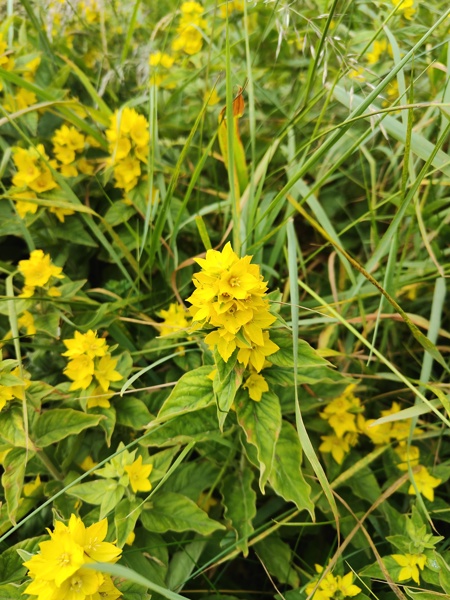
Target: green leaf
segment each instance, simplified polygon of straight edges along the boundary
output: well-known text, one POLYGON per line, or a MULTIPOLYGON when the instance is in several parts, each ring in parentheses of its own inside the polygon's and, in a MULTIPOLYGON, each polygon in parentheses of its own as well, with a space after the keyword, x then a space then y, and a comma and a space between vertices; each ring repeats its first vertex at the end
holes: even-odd
MULTIPOLYGON (((270 357, 270 362, 281 367, 294 367, 294 361, 292 347, 292 334, 282 330, 270 330, 270 339, 281 348, 270 357)), ((319 355, 305 340, 298 339, 298 362, 297 364, 298 368, 324 366, 330 366, 330 363, 319 355)))
POLYGON ((248 554, 248 539, 254 530, 252 521, 256 514, 256 494, 252 487, 254 476, 253 470, 245 465, 243 469, 229 475, 222 480, 221 491, 225 508, 225 516, 230 522, 236 533, 237 548, 242 551, 245 558, 248 554))
POLYGON ((39 447, 46 447, 71 435, 75 435, 88 428, 97 426, 103 418, 102 415, 87 414, 73 409, 51 409, 41 415, 37 422, 34 432, 34 438, 35 444, 39 447))
POLYGON ((152 417, 144 402, 136 398, 126 396, 119 398, 115 406, 117 423, 135 429, 141 429, 151 421, 152 417))
POLYGON ((0 439, 14 447, 26 447, 27 445, 24 428, 21 408, 17 405, 13 405, 7 410, 2 411, 0 414, 0 439))
POLYGON ((220 430, 223 431, 224 423, 235 398, 237 390, 238 390, 242 382, 242 371, 238 371, 232 370, 225 379, 221 380, 217 375, 214 379, 213 384, 214 395, 215 395, 217 406, 217 412, 220 430))
POLYGON ((204 539, 195 539, 194 541, 188 544, 174 554, 169 564, 169 568, 166 578, 167 587, 176 591, 179 591, 188 580, 192 572, 197 565, 201 555, 208 541, 204 539))
POLYGON ((34 324, 37 331, 43 332, 47 334, 56 339, 59 337, 59 333, 60 311, 50 311, 44 315, 39 315, 34 318, 34 324))
POLYGON ((439 581, 446 594, 450 594, 450 570, 449 566, 442 556, 438 552, 434 552, 434 557, 440 568, 439 573, 439 581))
POLYGON ((140 552, 128 552, 124 553, 123 559, 126 565, 145 576, 158 585, 165 586, 165 578, 167 573, 169 560, 168 545, 160 535, 155 533, 151 533, 141 528, 137 537, 137 541, 140 547, 145 549, 145 555, 140 552))
POLYGON ((159 412, 156 420, 160 422, 174 416, 181 415, 200 410, 206 407, 214 402, 214 398, 212 381, 208 376, 212 370, 210 366, 204 366, 187 373, 181 377, 170 395, 164 403, 159 412))
POLYGON ((11 521, 15 524, 15 519, 22 491, 27 460, 34 454, 22 448, 13 448, 6 456, 3 463, 4 472, 1 479, 8 510, 8 515, 11 521))
POLYGON ((248 398, 248 394, 241 390, 237 394, 235 403, 237 419, 240 425, 244 431, 248 442, 256 447, 260 469, 259 487, 264 494, 264 489, 272 469, 275 456, 275 451, 276 445, 281 428, 281 410, 278 397, 272 392, 266 392, 262 401, 256 402, 248 398))
POLYGON ((234 369, 236 364, 237 360, 238 349, 236 349, 230 357, 226 363, 221 356, 216 347, 213 352, 214 356, 214 360, 217 370, 220 381, 225 381, 229 376, 234 369))
POLYGON ((38 536, 40 537, 31 538, 18 543, 8 549, 0 555, 0 581, 4 584, 23 580, 27 570, 23 565, 23 561, 17 551, 19 549, 32 553, 36 552, 38 548, 38 544, 49 537, 47 536, 38 536))
POLYGON ((30 582, 26 582, 19 586, 12 583, 5 584, 0 585, 0 600, 23 600, 25 596, 24 595, 25 590, 29 583, 30 582))
POLYGON ((281 584, 287 584, 294 588, 300 586, 300 579, 298 573, 292 565, 293 561, 293 556, 292 551, 289 545, 283 541, 276 535, 273 534, 257 543, 254 548, 264 566, 270 574, 277 578, 281 584))
POLYGON ((142 509, 140 506, 141 502, 137 499, 131 500, 127 498, 123 498, 117 505, 115 509, 114 519, 117 544, 122 549, 130 533, 134 531, 136 522, 140 515, 142 509))
POLYGON ((226 529, 223 525, 213 520, 191 500, 181 494, 170 492, 163 492, 152 497, 152 501, 147 503, 141 517, 142 524, 149 531, 160 533, 164 533, 170 530, 179 532, 184 531, 195 531, 206 536, 219 529, 226 529))
POLYGON ((124 486, 119 484, 116 481, 114 488, 109 491, 109 493, 105 494, 100 505, 100 520, 106 517, 118 504, 123 497, 126 489, 124 486))
POLYGON ((104 496, 107 495, 112 494, 119 484, 115 479, 100 479, 90 482, 78 484, 67 490, 67 494, 76 497, 89 504, 96 505, 101 505, 104 496))
POLYGON ((215 435, 218 439, 222 439, 217 423, 216 406, 211 406, 206 409, 178 416, 166 422, 162 425, 156 422, 142 440, 142 445, 157 446, 162 447, 188 443, 192 441, 202 441, 211 439, 215 435))
POLYGON ((152 485, 156 483, 162 479, 171 465, 173 459, 179 451, 179 445, 171 448, 164 450, 150 456, 150 461, 153 466, 151 473, 150 478, 152 485))
POLYGON ((91 411, 89 414, 99 415, 104 418, 100 420, 99 424, 105 433, 106 445, 110 448, 112 435, 114 431, 116 422, 116 411, 114 407, 110 406, 109 408, 101 407, 96 407, 89 409, 91 411))
POLYGON ((194 501, 198 501, 202 492, 211 487, 215 483, 220 471, 219 467, 207 460, 199 460, 181 464, 169 479, 164 483, 164 490, 181 493, 194 501))
POLYGON ((286 500, 294 502, 299 510, 307 509, 312 519, 314 519, 314 504, 311 499, 311 488, 304 478, 301 470, 302 456, 302 450, 296 430, 290 423, 283 421, 279 437, 276 444, 275 451, 275 456, 272 469, 269 476, 269 482, 275 492, 286 500))

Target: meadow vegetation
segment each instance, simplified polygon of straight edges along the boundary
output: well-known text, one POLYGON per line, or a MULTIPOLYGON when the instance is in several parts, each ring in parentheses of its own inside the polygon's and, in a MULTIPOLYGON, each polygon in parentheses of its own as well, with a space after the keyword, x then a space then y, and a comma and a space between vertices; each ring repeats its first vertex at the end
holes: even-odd
POLYGON ((279 600, 431 600, 450 598, 450 443, 448 278, 450 222, 450 10, 445 0, 311 0, 290 3, 283 0, 132 0, 9 0, 0 9, 0 600, 274 599, 279 600))

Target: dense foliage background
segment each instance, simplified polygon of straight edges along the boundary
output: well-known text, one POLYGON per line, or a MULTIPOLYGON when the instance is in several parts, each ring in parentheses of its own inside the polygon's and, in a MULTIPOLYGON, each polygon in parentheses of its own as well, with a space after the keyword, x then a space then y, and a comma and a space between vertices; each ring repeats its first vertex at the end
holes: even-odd
POLYGON ((9 0, 0 7, 0 331, 2 359, 0 363, 0 599, 77 600, 164 598, 327 600, 413 598, 427 600, 450 597, 449 514, 449 314, 446 310, 450 223, 449 187, 450 9, 442 0, 307 1, 195 1, 9 0))

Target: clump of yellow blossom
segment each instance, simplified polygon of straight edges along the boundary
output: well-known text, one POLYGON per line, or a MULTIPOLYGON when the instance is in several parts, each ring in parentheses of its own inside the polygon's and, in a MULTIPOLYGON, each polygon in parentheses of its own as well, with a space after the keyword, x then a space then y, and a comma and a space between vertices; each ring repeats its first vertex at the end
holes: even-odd
POLYGON ((412 578, 418 585, 420 584, 419 571, 424 569, 426 562, 426 556, 423 554, 403 554, 405 555, 395 554, 391 557, 402 567, 398 577, 398 581, 404 581, 412 578))
POLYGON ((192 305, 189 310, 193 320, 194 329, 203 326, 215 328, 206 335, 205 340, 211 350, 217 349, 223 361, 228 362, 232 354, 237 351, 236 360, 250 370, 250 375, 244 385, 253 400, 259 401, 268 387, 263 376, 259 374, 265 365, 266 359, 280 348, 270 339, 269 328, 277 319, 269 310, 269 301, 266 296, 267 284, 263 279, 258 265, 251 264, 251 256, 246 256, 240 259, 232 249, 231 244, 227 243, 222 252, 214 250, 208 250, 205 258, 194 259, 202 268, 201 272, 194 275, 193 282, 197 290, 187 299, 192 305))
POLYGON ((159 312, 159 316, 164 319, 160 326, 160 336, 166 336, 186 330, 189 325, 189 316, 184 308, 179 303, 171 303, 166 311, 165 308, 159 312))
POLYGON ((22 400, 24 399, 24 390, 30 385, 29 374, 18 366, 13 366, 18 363, 15 361, 4 361, 0 350, 0 411, 2 411, 9 402, 15 399, 22 400))
POLYGON ((342 464, 345 457, 350 450, 352 446, 355 446, 358 440, 358 436, 361 431, 360 423, 365 421, 361 415, 362 410, 360 399, 354 395, 355 385, 350 383, 341 395, 333 399, 320 414, 321 418, 327 421, 329 426, 333 429, 333 434, 329 435, 321 436, 322 443, 318 449, 324 453, 331 453, 332 457, 338 464, 342 464))
POLYGON ((417 10, 414 7, 414 0, 392 0, 392 4, 398 8, 397 13, 403 15, 406 20, 411 20, 417 10))
POLYGON ((82 134, 73 126, 62 125, 62 127, 56 130, 52 138, 54 154, 61 164, 59 167, 61 174, 67 177, 74 177, 78 175, 78 171, 75 164, 77 155, 83 151, 85 146, 85 136, 82 134))
POLYGON ((86 333, 75 332, 74 338, 62 341, 68 350, 62 354, 70 359, 63 373, 73 382, 70 387, 71 391, 88 389, 93 381, 97 384, 92 393, 93 397, 88 399, 87 407, 102 406, 107 408, 110 406, 109 399, 111 395, 106 394, 112 382, 120 381, 123 377, 119 372, 115 370, 118 360, 112 357, 109 351, 109 347, 104 338, 98 338, 96 331, 90 330, 86 333))
POLYGON ((18 172, 13 177, 12 181, 15 186, 20 187, 26 187, 36 193, 42 193, 56 188, 57 184, 54 180, 47 163, 50 160, 42 144, 38 144, 36 148, 30 147, 27 151, 26 149, 17 147, 13 148, 13 160, 18 172))
POLYGON ((138 114, 136 110, 126 107, 123 110, 115 112, 111 120, 110 128, 105 132, 109 143, 109 150, 111 154, 111 163, 114 168, 114 175, 116 182, 115 187, 129 191, 137 185, 141 172, 141 162, 147 164, 148 148, 150 137, 148 120, 142 115, 138 114))
POLYGON ((52 264, 50 255, 44 254, 43 250, 38 249, 32 251, 29 259, 19 261, 18 270, 24 276, 25 284, 22 291, 21 296, 26 298, 33 296, 36 287, 43 288, 48 295, 55 297, 60 295, 59 289, 53 286, 48 287, 48 284, 52 282, 52 279, 60 279, 64 277, 62 273, 62 268, 52 264))
MULTIPOLYGON (((6 42, 3 38, 3 34, 0 33, 0 67, 7 71, 13 71, 15 62, 12 53, 8 53, 8 46, 6 42)), ((3 88, 2 82, 0 78, 0 92, 3 88)))
POLYGON ((207 25, 206 21, 202 16, 205 10, 200 3, 192 0, 184 1, 180 9, 181 15, 177 30, 177 35, 171 44, 174 51, 182 51, 189 55, 193 55, 197 53, 201 50, 203 43, 202 29, 205 29, 207 25))
POLYGON ((372 50, 366 54, 366 58, 369 65, 374 65, 378 63, 383 54, 388 53, 392 58, 392 48, 390 44, 385 40, 375 40, 373 43, 372 50))
POLYGON ((311 580, 306 587, 306 594, 310 595, 315 590, 310 600, 344 600, 358 595, 362 590, 353 583, 354 574, 351 571, 344 576, 335 576, 330 572, 322 578, 319 577, 323 570, 322 566, 315 564, 316 573, 320 574, 311 580))
POLYGON ((92 600, 105 597, 109 600, 115 600, 120 597, 121 593, 114 585, 110 576, 83 567, 87 564, 98 562, 115 563, 119 559, 121 551, 115 544, 103 541, 107 534, 108 523, 107 518, 86 528, 81 518, 72 514, 67 525, 60 521, 56 521, 54 531, 48 530, 51 539, 40 543, 38 553, 24 563, 32 580, 25 590, 26 595, 37 596, 37 600, 53 600, 59 598, 83 600, 92 600))
POLYGON ((166 83, 169 72, 174 63, 174 58, 168 54, 157 51, 149 55, 150 77, 150 83, 156 86, 166 87, 167 89, 171 89, 175 87, 175 83, 166 83))
POLYGON ((25 88, 21 88, 15 95, 9 94, 5 94, 3 102, 3 108, 9 112, 12 112, 22 110, 36 103, 37 102, 37 98, 34 92, 25 89, 25 88))
POLYGON ((244 12, 244 0, 226 0, 220 4, 220 14, 221 18, 225 19, 234 12, 244 12))

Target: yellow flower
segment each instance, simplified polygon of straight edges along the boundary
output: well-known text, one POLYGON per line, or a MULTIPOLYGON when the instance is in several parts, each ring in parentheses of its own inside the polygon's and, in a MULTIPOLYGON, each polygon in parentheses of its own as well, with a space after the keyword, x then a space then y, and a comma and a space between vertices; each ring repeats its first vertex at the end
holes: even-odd
POLYGON ((274 353, 279 349, 278 345, 270 340, 269 333, 265 331, 263 335, 264 341, 263 345, 253 343, 248 346, 243 343, 240 339, 236 338, 236 344, 239 349, 237 360, 246 367, 250 364, 257 372, 261 371, 264 365, 266 357, 274 353))
POLYGON ((358 67, 351 69, 348 73, 348 77, 353 80, 361 82, 365 81, 364 71, 364 67, 358 67))
POLYGON ((229 15, 236 11, 240 12, 244 12, 244 0, 226 0, 220 4, 220 14, 221 18, 226 19, 228 12, 228 16, 229 15))
POLYGON ((91 358, 105 356, 108 348, 105 338, 97 338, 97 331, 90 330, 85 334, 75 331, 73 338, 62 341, 68 350, 61 355, 72 358, 80 356, 84 354, 91 358))
POLYGON ((373 44, 372 51, 366 54, 367 61, 369 65, 374 65, 378 63, 381 56, 387 51, 392 55, 392 49, 390 45, 386 40, 375 40, 373 44))
POLYGON ((89 470, 98 464, 99 463, 94 462, 91 456, 89 455, 85 457, 81 463, 79 463, 79 467, 85 472, 89 470))
POLYGON ((330 435, 326 436, 321 436, 322 443, 319 447, 319 451, 326 453, 331 453, 332 457, 339 465, 343 462, 346 455, 350 450, 350 445, 345 437, 339 437, 336 435, 330 435))
POLYGON ((74 541, 81 546, 89 559, 100 562, 116 562, 121 554, 121 550, 112 543, 106 542, 104 540, 107 534, 108 522, 104 519, 86 528, 82 520, 72 513, 69 522, 68 529, 74 541))
POLYGON ((142 465, 142 456, 139 456, 131 465, 125 466, 125 470, 129 476, 129 483, 134 493, 141 491, 151 491, 151 484, 149 477, 153 467, 153 465, 142 465))
POLYGON ((423 554, 416 555, 408 554, 401 555, 395 553, 392 557, 402 568, 399 574, 398 580, 401 581, 412 579, 418 584, 420 584, 419 569, 423 570, 426 562, 426 556, 423 554))
MULTIPOLYGON (((55 585, 58 587, 67 579, 73 575, 85 562, 83 548, 74 541, 65 531, 51 533, 52 539, 49 541, 44 541, 39 544, 40 554, 36 555, 24 564, 29 570, 33 578, 37 578, 44 581, 54 581, 55 585)), ((33 593, 28 587, 26 593, 33 593)))
POLYGON ((12 400, 14 397, 12 393, 12 391, 11 386, 5 386, 0 384, 0 412, 2 411, 8 401, 12 400))
POLYGON ((29 482, 23 485, 23 495, 27 497, 33 496, 35 491, 35 490, 39 488, 41 484, 40 476, 38 475, 35 480, 29 482))
MULTIPOLYGON (((321 579, 318 587, 317 584, 320 578, 316 576, 306 587, 306 592, 309 596, 317 586, 317 588, 312 597, 312 600, 330 600, 335 598, 340 600, 344 600, 356 596, 361 592, 361 588, 353 584, 354 573, 350 572, 343 576, 339 575, 335 577, 332 573, 328 573, 325 577, 321 579)), ((320 565, 315 565, 316 570, 319 574, 324 570, 320 565)))
POLYGON ((261 401, 262 394, 270 389, 264 377, 257 373, 252 373, 245 382, 242 387, 248 390, 249 396, 252 400, 257 401, 261 401))
POLYGON ((411 0, 391 0, 394 6, 398 7, 398 13, 402 13, 407 20, 411 20, 416 11, 413 5, 415 1, 411 0))
POLYGON ((65 220, 65 217, 68 216, 75 214, 75 211, 69 209, 53 206, 49 207, 49 212, 53 213, 62 224, 65 220))
POLYGON ((419 448, 415 446, 408 446, 405 442, 401 442, 395 449, 396 453, 400 459, 400 463, 396 465, 400 470, 404 471, 408 471, 408 464, 412 467, 416 466, 419 462, 420 452, 419 448))
POLYGON ((129 191, 137 185, 141 172, 140 161, 134 158, 128 157, 115 165, 114 170, 114 174, 116 181, 115 187, 124 189, 125 191, 129 191))
POLYGON ((105 354, 107 355, 101 357, 94 371, 94 375, 104 392, 108 391, 111 382, 120 381, 124 377, 115 370, 118 360, 114 358, 112 358, 110 354, 105 354))
POLYGON ((118 560, 121 550, 111 543, 103 541, 107 533, 107 523, 105 519, 86 528, 80 518, 72 513, 68 526, 61 522, 56 522, 54 531, 49 531, 51 540, 39 543, 39 553, 23 564, 29 569, 28 575, 33 579, 25 591, 29 595, 38 596, 38 600, 93 600, 101 598, 115 600, 120 596, 120 592, 114 587, 110 577, 90 569, 85 569, 84 564, 98 561, 113 563, 118 560))
POLYGON ((52 138, 52 142, 56 145, 61 148, 66 148, 75 151, 83 151, 85 144, 85 136, 78 131, 74 126, 63 125, 62 127, 56 130, 52 138))
POLYGON ((36 334, 36 329, 33 316, 29 311, 25 310, 21 315, 18 320, 18 324, 19 328, 23 328, 26 329, 26 335, 32 335, 36 334))
POLYGON ((177 303, 170 303, 168 310, 161 310, 158 315, 165 320, 160 324, 160 336, 165 336, 185 330, 188 327, 189 323, 187 319, 187 314, 184 308, 177 303))
POLYGON ((92 381, 94 373, 94 360, 85 354, 77 356, 71 359, 63 371, 66 376, 73 381, 69 389, 73 391, 80 389, 84 390, 88 388, 92 381))
POLYGON ((34 287, 40 287, 45 286, 52 277, 59 278, 63 278, 62 269, 63 268, 52 265, 50 256, 44 254, 43 250, 35 250, 31 252, 29 260, 20 260, 18 268, 20 272, 24 277, 25 281, 25 286, 34 287))
MULTIPOLYGON (((420 467, 417 472, 414 472, 414 480, 418 490, 426 498, 430 501, 434 501, 434 490, 442 481, 442 480, 431 475, 425 466, 420 465, 420 467)), ((413 485, 411 484, 408 490, 408 494, 412 495, 416 495, 416 491, 413 485)))
MULTIPOLYGON (((150 72, 151 72, 150 82, 154 85, 159 86, 166 80, 167 76, 167 71, 173 66, 174 62, 174 58, 167 54, 159 51, 152 53, 149 57, 149 65, 151 68, 150 72)), ((171 85, 166 87, 174 87, 174 84, 171 85)))
POLYGON ((97 386, 87 400, 87 408, 100 407, 105 408, 109 408, 111 405, 109 401, 114 395, 114 393, 105 393, 101 387, 97 386))
POLYGON ((135 539, 136 536, 134 531, 131 531, 127 537, 125 541, 126 546, 127 545, 131 545, 134 543, 135 539))
POLYGON ((31 148, 27 150, 20 148, 14 148, 13 160, 18 170, 16 174, 13 176, 12 181, 15 186, 22 187, 26 186, 37 193, 41 193, 58 187, 45 161, 50 162, 48 157, 42 144, 38 144, 35 148, 31 148))
POLYGON ((32 191, 25 191, 23 192, 16 192, 11 196, 15 203, 15 207, 20 217, 24 219, 27 213, 35 214, 38 209, 38 203, 28 201, 31 199, 37 199, 36 194, 32 191))

